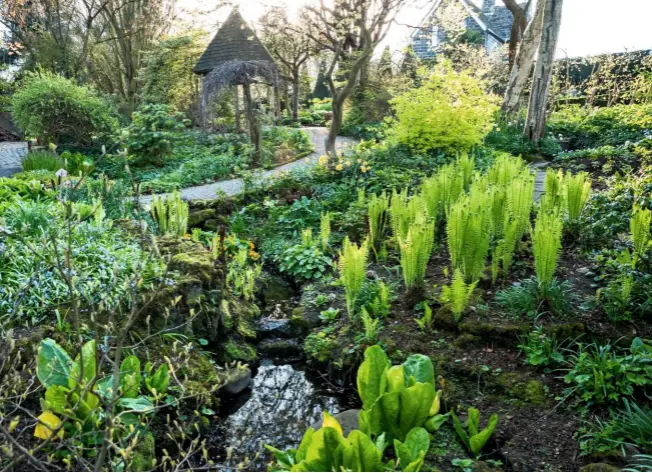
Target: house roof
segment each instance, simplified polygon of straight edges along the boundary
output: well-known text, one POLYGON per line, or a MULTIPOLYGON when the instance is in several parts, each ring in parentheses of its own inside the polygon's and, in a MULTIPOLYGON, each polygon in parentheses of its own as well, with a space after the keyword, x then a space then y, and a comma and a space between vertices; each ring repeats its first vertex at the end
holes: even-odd
POLYGON ((236 6, 211 41, 193 69, 196 74, 207 74, 220 64, 232 60, 248 61, 253 60, 274 62, 271 56, 241 15, 236 6))
MULTIPOLYGON (((482 10, 472 2, 468 0, 458 0, 473 20, 485 33, 489 34, 504 43, 509 41, 513 19, 511 12, 504 6, 498 6, 494 7, 492 15, 485 15, 482 10)), ((442 4, 444 0, 436 0, 431 9, 425 17, 426 21, 430 21, 435 12, 442 4)), ((524 2, 520 5, 525 6, 527 2, 524 2)), ((418 33, 414 32, 413 36, 418 33)))

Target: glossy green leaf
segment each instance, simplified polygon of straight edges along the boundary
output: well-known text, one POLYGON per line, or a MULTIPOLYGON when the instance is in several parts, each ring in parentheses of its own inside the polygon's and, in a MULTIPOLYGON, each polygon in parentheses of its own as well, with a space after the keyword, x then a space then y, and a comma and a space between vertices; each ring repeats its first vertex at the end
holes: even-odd
POLYGON ((367 472, 377 472, 383 470, 382 457, 382 453, 368 436, 357 430, 353 430, 345 441, 342 450, 342 466, 346 471, 367 472))
POLYGON ((472 436, 469 441, 470 449, 475 456, 477 457, 484 446, 489 440, 493 434, 498 422, 498 414, 493 414, 490 418, 488 422, 487 427, 477 434, 472 436))
POLYGON ((406 383, 407 384, 409 378, 413 376, 416 382, 427 383, 431 383, 434 387, 435 377, 434 366, 429 357, 419 354, 412 355, 403 363, 406 383))
POLYGON ((68 389, 62 386, 56 385, 48 387, 45 393, 45 404, 44 408, 58 414, 63 414, 67 404, 67 397, 68 389))
POLYGON ((169 369, 167 364, 162 364, 156 371, 153 375, 146 378, 146 383, 149 390, 152 394, 156 393, 158 395, 166 394, 169 383, 169 369))
POLYGON ((479 425, 480 419, 480 413, 478 409, 474 408, 468 408, 468 417, 467 422, 469 435, 470 437, 478 434, 479 425))
POLYGON ((71 375, 69 379, 69 386, 72 390, 76 386, 80 379, 82 380, 84 385, 90 384, 96 375, 96 342, 93 338, 82 346, 81 354, 76 357, 71 369, 71 375), (81 364, 80 362, 83 358, 83 374, 81 371, 81 364))
POLYGON ((387 389, 387 379, 386 374, 389 367, 389 363, 386 354, 380 346, 375 345, 365 350, 364 359, 358 370, 357 381, 358 392, 363 404, 363 409, 370 409, 376 401, 387 389))
POLYGON ((127 398, 134 398, 138 396, 140 388, 141 376, 141 369, 139 360, 136 356, 132 355, 125 358, 122 363, 120 369, 120 385, 122 393, 122 397, 127 398))
POLYGON ((38 352, 37 369, 37 376, 44 387, 48 388, 55 385, 68 387, 68 382, 73 361, 63 348, 62 348, 53 340, 49 338, 41 341, 38 352))
POLYGON ((423 427, 418 427, 413 429, 406 435, 405 442, 401 442, 397 438, 394 442, 395 451, 401 468, 405 470, 411 463, 424 457, 429 448, 430 442, 430 437, 427 431, 423 427))
POLYGON ((436 396, 433 384, 427 383, 420 383, 420 382, 404 390, 400 394, 400 412, 399 429, 401 434, 400 439, 404 438, 411 429, 422 426, 428 420, 430 408, 436 396))
POLYGON ((387 374, 388 385, 387 390, 391 392, 394 391, 399 391, 405 388, 404 368, 403 365, 396 365, 388 369, 387 374))
POLYGON ((470 450, 470 444, 469 437, 462 425, 459 419, 453 411, 450 412, 453 422, 454 428, 460 439, 467 449, 470 450))
POLYGON ((155 407, 153 403, 147 398, 142 396, 135 398, 121 398, 119 401, 119 405, 125 409, 130 411, 146 413, 152 411, 155 407))
POLYGON ((423 426, 431 433, 433 433, 439 429, 442 424, 446 421, 450 414, 438 414, 429 418, 423 426))

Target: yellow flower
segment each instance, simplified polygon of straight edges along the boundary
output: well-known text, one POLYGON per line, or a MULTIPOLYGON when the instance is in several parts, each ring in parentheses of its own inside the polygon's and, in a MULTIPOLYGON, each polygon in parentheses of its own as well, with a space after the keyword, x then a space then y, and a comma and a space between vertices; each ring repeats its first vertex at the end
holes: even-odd
POLYGON ((338 171, 342 171, 343 169, 343 168, 342 164, 338 164, 335 169, 338 171))
POLYGON ((363 163, 364 166, 367 166, 368 164, 367 160, 366 162, 365 160, 363 163))
POLYGON ((348 168, 351 164, 351 163, 348 159, 345 163, 345 164, 348 168))
POLYGON ((358 164, 362 163, 362 161, 363 160, 359 159, 357 161, 358 164))
POLYGON ((362 166, 360 169, 362 173, 366 173, 367 169, 365 166, 362 166))

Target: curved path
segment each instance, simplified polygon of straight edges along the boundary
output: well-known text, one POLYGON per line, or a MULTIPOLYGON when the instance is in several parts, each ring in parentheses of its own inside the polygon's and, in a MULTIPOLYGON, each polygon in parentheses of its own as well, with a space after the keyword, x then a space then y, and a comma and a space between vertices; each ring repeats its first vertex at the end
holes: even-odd
MULTIPOLYGON (((295 169, 310 167, 316 165, 319 157, 325 154, 325 148, 324 141, 328 132, 328 128, 318 127, 304 127, 301 129, 309 134, 314 147, 315 151, 309 155, 301 159, 274 168, 269 170, 255 172, 257 182, 262 182, 270 179, 278 175, 282 172, 289 171, 295 169)), ((237 178, 228 180, 220 181, 204 185, 185 188, 181 190, 182 200, 213 199, 217 197, 217 192, 222 191, 228 195, 235 195, 242 192, 244 185, 242 179, 237 178)), ((357 140, 346 137, 337 137, 336 148, 339 151, 357 144, 357 140)), ((153 195, 145 195, 140 197, 140 203, 146 205, 150 203, 153 195)))

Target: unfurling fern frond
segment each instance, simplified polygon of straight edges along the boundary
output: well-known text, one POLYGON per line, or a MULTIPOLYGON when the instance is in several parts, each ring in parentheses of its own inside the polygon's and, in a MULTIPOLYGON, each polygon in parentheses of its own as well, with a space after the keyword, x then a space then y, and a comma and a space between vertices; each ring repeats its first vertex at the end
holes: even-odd
POLYGON ((460 319, 463 312, 466 308, 470 300, 472 294, 477 284, 477 280, 469 284, 466 284, 462 272, 458 269, 455 268, 452 281, 450 286, 444 286, 442 289, 441 300, 449 306, 456 320, 460 319))
POLYGON ((331 232, 331 224, 332 216, 330 212, 326 212, 321 214, 320 227, 320 238, 322 246, 322 250, 325 251, 328 249, 330 236, 331 232))
POLYGON ((341 281, 345 289, 347 309, 349 317, 353 317, 355 309, 355 304, 362 288, 366 275, 368 255, 368 242, 366 240, 359 246, 345 238, 340 255, 338 266, 341 281))
POLYGON ((566 202, 565 195, 564 174, 560 168, 557 172, 549 167, 546 172, 544 188, 545 190, 539 202, 539 212, 546 214, 548 213, 555 212, 563 216, 566 211, 566 202))
POLYGON ((433 220, 427 221, 423 216, 416 222, 410 226, 405 239, 399 241, 400 256, 400 262, 403 274, 405 284, 408 290, 412 289, 421 285, 425 277, 426 266, 430 258, 434 242, 435 224, 433 220))
POLYGON ((652 220, 652 211, 648 209, 644 209, 635 205, 632 211, 632 216, 630 220, 630 226, 631 238, 634 252, 632 266, 635 267, 638 260, 645 252, 651 243, 651 232, 650 227, 652 220))
POLYGON ((302 231, 302 244, 307 247, 308 247, 312 246, 313 242, 313 235, 312 230, 311 228, 307 228, 302 231))
POLYGON ((564 181, 566 208, 569 222, 573 223, 577 221, 588 201, 591 190, 591 181, 587 173, 581 172, 574 175, 569 170, 566 174, 564 181))
POLYGON ((553 212, 545 213, 540 212, 537 217, 532 237, 536 273, 539 283, 544 289, 548 287, 552 281, 557 264, 561 251, 561 241, 563 224, 561 216, 557 213, 553 212))

